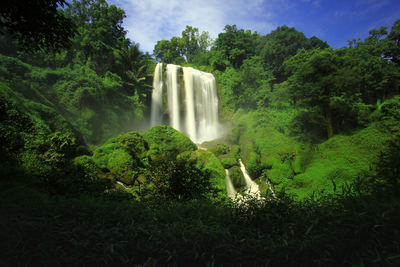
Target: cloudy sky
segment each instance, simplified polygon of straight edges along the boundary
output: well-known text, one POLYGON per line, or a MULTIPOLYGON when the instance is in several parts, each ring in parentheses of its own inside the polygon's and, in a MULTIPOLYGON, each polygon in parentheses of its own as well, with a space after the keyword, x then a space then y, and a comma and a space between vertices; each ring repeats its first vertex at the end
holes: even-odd
POLYGON ((335 48, 346 46, 348 40, 355 38, 366 38, 370 29, 385 26, 391 27, 396 20, 400 19, 400 0, 108 0, 109 4, 114 4, 125 10, 127 16, 123 25, 128 32, 128 37, 139 44, 142 51, 152 52, 154 46, 158 40, 169 39, 174 36, 180 36, 186 25, 197 27, 201 31, 208 31, 212 38, 216 38, 226 24, 236 24, 238 28, 248 29, 263 34, 267 34, 278 26, 285 25, 293 27, 302 32, 308 37, 315 35, 335 48))

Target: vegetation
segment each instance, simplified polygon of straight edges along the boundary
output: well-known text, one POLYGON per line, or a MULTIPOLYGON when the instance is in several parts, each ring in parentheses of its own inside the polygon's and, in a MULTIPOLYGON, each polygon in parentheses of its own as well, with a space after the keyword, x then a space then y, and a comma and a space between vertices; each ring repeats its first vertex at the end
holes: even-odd
POLYGON ((400 141, 400 70, 399 61, 400 19, 390 28, 373 29, 365 40, 351 40, 348 47, 334 49, 315 36, 308 38, 294 28, 281 26, 265 36, 228 24, 213 42, 206 31, 200 34, 198 28, 187 26, 180 37, 157 41, 152 55, 142 53, 137 44, 127 38, 123 25, 125 11, 103 0, 85 1, 30 1, 25 7, 19 3, 1 3, 0 24, 0 212, 5 215, 0 217, 0 265, 153 265, 160 266, 169 265, 376 266, 399 265, 400 141), (220 139, 202 144, 208 151, 201 150, 188 137, 169 126, 147 127, 155 60, 186 65, 213 73, 217 80, 221 118, 229 131, 220 139), (246 188, 238 160, 243 160, 250 175, 260 186, 262 198, 257 200, 247 196, 238 202, 228 200, 225 182, 227 168, 236 191, 243 194, 246 188), (31 6, 39 11, 25 15, 31 6))

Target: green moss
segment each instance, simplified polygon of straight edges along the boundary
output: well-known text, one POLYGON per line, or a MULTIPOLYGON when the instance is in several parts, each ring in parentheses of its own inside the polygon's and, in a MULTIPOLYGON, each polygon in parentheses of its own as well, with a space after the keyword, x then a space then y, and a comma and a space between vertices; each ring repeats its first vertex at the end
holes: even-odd
POLYGON ((73 160, 73 164, 77 170, 78 173, 82 176, 84 176, 82 178, 86 180, 93 181, 97 180, 99 176, 98 175, 101 171, 100 169, 94 161, 91 156, 85 155, 77 157, 73 160))
POLYGON ((289 192, 294 192, 301 196, 305 196, 313 192, 330 192, 341 187, 344 183, 350 183, 359 177, 364 177, 370 170, 372 164, 377 161, 380 149, 384 143, 390 136, 377 129, 374 124, 357 132, 352 136, 337 135, 317 146, 299 153, 299 159, 296 160, 295 165, 301 173, 295 176, 292 183, 286 181, 285 186, 289 192))
POLYGON ((193 151, 197 149, 197 147, 188 137, 169 126, 156 126, 145 132, 143 136, 145 141, 149 144, 149 149, 148 154, 151 160, 166 160, 164 159, 174 160, 177 155, 185 151, 193 151))
POLYGON ((233 166, 233 167, 229 169, 230 178, 235 188, 238 189, 245 187, 246 185, 243 175, 242 171, 241 171, 240 167, 236 166, 233 166))
POLYGON ((227 145, 223 144, 218 144, 210 150, 213 153, 218 157, 222 155, 228 154, 230 152, 230 148, 227 145))
POLYGON ((128 185, 132 185, 135 181, 139 173, 137 167, 135 160, 126 151, 121 149, 118 149, 109 154, 109 159, 107 163, 107 167, 116 179, 128 185))
POLYGON ((234 158, 230 157, 220 157, 221 164, 222 164, 225 169, 228 169, 234 166, 237 166, 238 164, 238 160, 234 158))
POLYGON ((122 148, 123 149, 128 153, 137 161, 140 166, 144 166, 147 165, 147 152, 149 148, 149 147, 148 143, 144 140, 143 136, 141 135, 137 132, 128 132, 130 133, 126 133, 119 135, 116 139, 116 144, 118 148, 122 148))
POLYGON ((115 138, 112 138, 107 141, 103 146, 96 148, 94 152, 93 153, 93 159, 100 168, 106 169, 112 152, 118 149, 115 138))

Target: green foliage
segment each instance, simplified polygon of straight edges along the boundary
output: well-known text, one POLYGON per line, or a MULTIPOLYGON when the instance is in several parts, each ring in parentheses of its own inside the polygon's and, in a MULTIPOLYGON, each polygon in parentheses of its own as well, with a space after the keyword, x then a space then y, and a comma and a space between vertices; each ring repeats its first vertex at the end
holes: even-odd
POLYGON ((399 265, 399 246, 399 198, 389 194, 360 194, 355 190, 347 190, 340 194, 297 202, 286 195, 279 194, 279 200, 261 204, 251 203, 244 208, 231 206, 221 203, 211 203, 205 200, 183 202, 173 201, 156 201, 138 202, 123 200, 85 196, 71 198, 63 196, 51 197, 26 185, 2 182, 0 194, 2 201, 0 222, 1 226, 0 255, 4 265, 74 265, 78 260, 81 265, 170 265, 233 265, 314 266, 399 265))
POLYGON ((290 28, 285 25, 279 27, 262 38, 263 40, 260 55, 264 63, 266 68, 272 72, 277 82, 283 82, 287 77, 283 69, 284 60, 289 58, 297 53, 301 49, 311 49, 319 47, 322 48, 328 48, 327 42, 323 42, 314 36, 308 40, 304 34, 298 31, 294 28, 290 28))
POLYGON ((212 188, 216 189, 215 192, 216 193, 219 191, 224 193, 219 196, 225 196, 226 191, 225 186, 225 170, 221 163, 218 159, 213 153, 206 151, 197 150, 192 152, 183 152, 177 156, 177 162, 181 161, 194 162, 196 168, 200 169, 205 175, 204 175, 203 179, 208 180, 211 184, 212 188))
POLYGON ((126 151, 121 149, 118 149, 109 154, 108 153, 107 169, 110 170, 112 176, 123 183, 128 185, 132 185, 135 181, 137 177, 136 163, 130 155, 126 151))
POLYGON ((142 162, 143 165, 146 161, 147 151, 149 149, 148 144, 144 139, 142 135, 141 135, 137 132, 127 132, 129 133, 124 133, 119 135, 116 140, 117 140, 117 147, 122 148, 127 152, 134 158, 135 158, 137 162, 142 162))
POLYGON ((228 169, 234 166, 238 165, 238 160, 234 158, 230 157, 220 157, 221 164, 222 164, 225 169, 228 169))
POLYGON ((373 116, 378 120, 380 125, 386 130, 394 136, 395 136, 399 137, 400 135, 400 96, 397 96, 384 102, 375 113, 373 116))
MULTIPOLYGON (((26 109, 51 125, 58 124, 65 124, 65 118, 85 136, 86 140, 91 143, 99 143, 125 130, 131 129, 138 120, 143 117, 144 106, 138 93, 131 95, 124 92, 124 82, 119 76, 108 71, 104 77, 100 77, 90 67, 74 64, 72 68, 68 67, 56 69, 45 69, 34 67, 11 57, 2 56, 0 71, 5 83, 11 89, 4 89, 6 93, 19 101, 26 109), (7 69, 13 71, 8 73, 7 69), (64 115, 63 119, 60 114, 64 115)), ((71 126, 62 125, 51 128, 68 128, 71 126)))
POLYGON ((141 193, 148 196, 185 201, 202 198, 215 199, 223 198, 226 194, 225 187, 225 171, 218 159, 210 152, 202 151, 185 151, 177 156, 175 160, 167 159, 160 161, 152 161, 149 167, 150 171, 150 175, 144 189, 141 193))
POLYGON ((122 26, 123 19, 125 18, 125 13, 122 9, 118 8, 114 5, 109 5, 105 0, 85 1, 80 1, 74 0, 64 11, 65 15, 73 20, 78 27, 77 29, 78 33, 73 41, 73 46, 70 52, 70 60, 83 65, 89 64, 98 74, 103 75, 108 71, 112 70, 113 65, 117 65, 119 50, 129 47, 129 42, 125 37, 126 32, 122 26))
POLYGON ((149 144, 149 156, 152 161, 170 160, 174 160, 177 155, 185 151, 192 151, 197 149, 197 147, 188 137, 172 128, 171 126, 156 126, 145 132, 143 136, 145 141, 149 144))
POLYGON ((243 175, 242 171, 241 171, 240 167, 236 166, 234 166, 229 169, 230 180, 231 179, 233 186, 234 184, 235 189, 240 189, 245 187, 246 185, 243 175))
POLYGON ((202 32, 200 35, 198 28, 193 27, 186 25, 185 31, 182 31, 182 37, 173 37, 169 40, 162 40, 158 41, 154 48, 153 54, 156 59, 163 62, 168 63, 182 64, 183 62, 191 63, 196 60, 199 61, 200 59, 196 57, 206 52, 208 47, 211 45, 211 39, 208 32, 202 32))
POLYGON ((211 151, 215 155, 218 157, 219 156, 223 155, 228 154, 229 150, 229 147, 223 144, 217 144, 216 147, 212 148, 211 151))
POLYGON ((93 161, 101 168, 108 171, 113 178, 127 185, 133 185, 137 180, 141 174, 146 173, 144 168, 148 167, 148 162, 147 155, 148 145, 140 134, 136 132, 130 132, 119 135, 117 138, 111 138, 102 146, 96 149, 93 154, 93 161))
POLYGON ((76 26, 72 20, 63 15, 61 9, 68 5, 66 0, 40 0, 36 1, 30 1, 22 3, 13 1, 2 2, 0 6, 0 34, 9 34, 12 38, 17 40, 19 45, 26 50, 38 50, 42 49, 55 51, 67 48, 71 45, 71 40, 74 36, 76 32, 76 26))
POLYGON ((400 140, 398 136, 397 138, 390 140, 386 143, 384 147, 379 154, 378 160, 376 162, 376 180, 381 182, 379 186, 388 187, 394 190, 398 195, 400 192, 400 186, 399 188, 400 180, 400 140))
POLYGON ((351 136, 338 135, 319 145, 307 148, 299 152, 294 163, 295 171, 299 173, 294 176, 292 184, 289 182, 285 183, 286 191, 297 192, 300 197, 304 197, 312 192, 331 191, 345 183, 353 181, 358 177, 363 177, 369 172, 372 164, 377 161, 380 149, 385 143, 390 136, 377 129, 376 126, 372 125, 362 130, 351 136))
POLYGON ((236 25, 226 25, 224 29, 225 32, 219 34, 215 42, 215 47, 212 48, 218 53, 215 53, 214 58, 211 63, 218 69, 223 71, 225 66, 229 66, 226 63, 235 68, 240 68, 242 64, 245 59, 250 59, 255 53, 256 40, 259 36, 257 32, 251 33, 250 30, 245 31, 242 29, 237 29, 236 25))

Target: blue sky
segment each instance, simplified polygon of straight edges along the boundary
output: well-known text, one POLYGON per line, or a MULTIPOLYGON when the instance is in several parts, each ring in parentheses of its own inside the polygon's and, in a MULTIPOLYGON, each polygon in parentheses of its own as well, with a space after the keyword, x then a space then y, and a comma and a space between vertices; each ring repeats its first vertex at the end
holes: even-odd
POLYGON ((384 26, 391 27, 396 20, 400 19, 400 0, 287 0, 171 0, 108 0, 109 4, 114 4, 124 9, 127 15, 123 25, 128 32, 128 38, 140 44, 140 49, 151 53, 157 40, 168 39, 174 36, 180 36, 186 25, 190 25, 199 28, 200 32, 208 31, 212 38, 216 38, 226 24, 235 24, 240 28, 256 31, 261 34, 266 34, 274 30, 277 26, 286 25, 293 27, 302 32, 308 37, 315 35, 336 49, 347 45, 347 40, 367 37, 370 29, 384 26))

